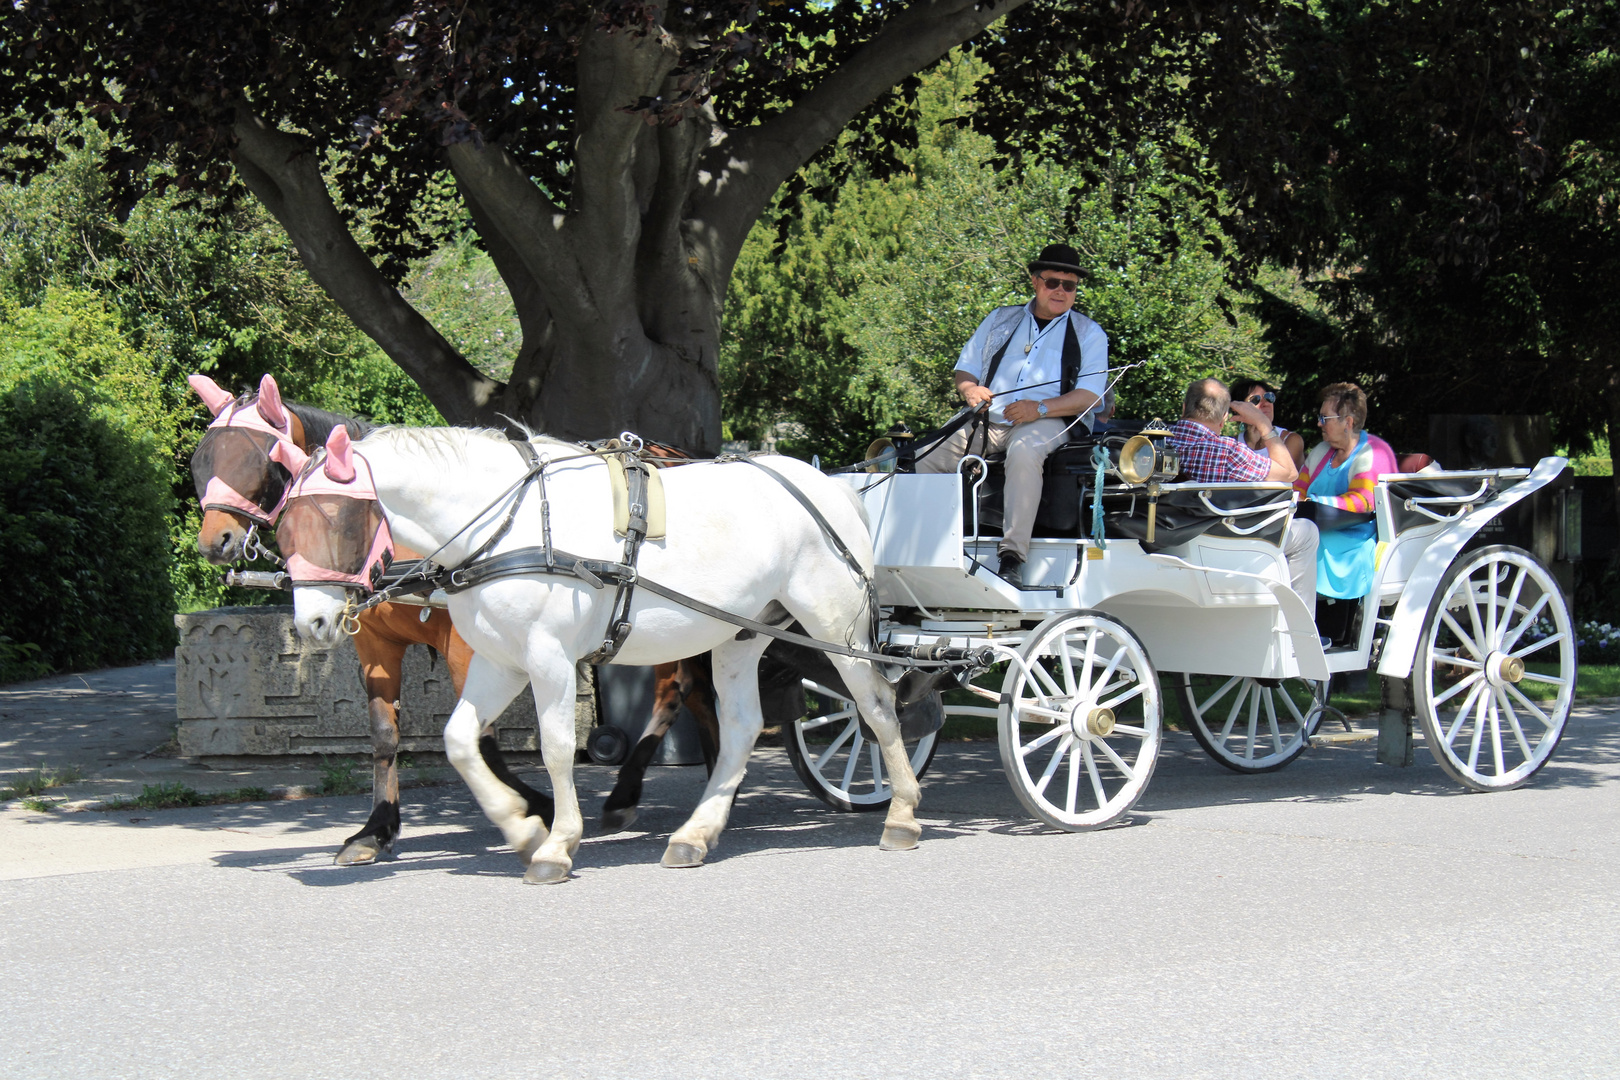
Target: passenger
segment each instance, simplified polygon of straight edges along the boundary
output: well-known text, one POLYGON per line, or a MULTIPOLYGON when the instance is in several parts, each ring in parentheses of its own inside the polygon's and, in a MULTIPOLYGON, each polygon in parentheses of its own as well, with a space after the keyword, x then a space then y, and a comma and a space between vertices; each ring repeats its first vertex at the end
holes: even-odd
MULTIPOLYGON (((1299 475, 1281 439, 1258 408, 1246 401, 1233 401, 1224 383, 1212 378, 1192 382, 1186 393, 1181 420, 1174 424, 1168 441, 1178 454, 1183 471, 1195 482, 1292 482, 1299 475), (1259 432, 1264 451, 1252 449, 1239 440, 1219 434, 1229 416, 1259 432)), ((1314 618, 1316 595, 1318 533, 1314 522, 1296 519, 1289 523, 1283 544, 1292 586, 1314 618)))
MULTIPOLYGON (((1231 393, 1234 400, 1246 401, 1257 408, 1278 433, 1296 468, 1302 467, 1305 454, 1304 440, 1301 435, 1275 425, 1274 416, 1275 412, 1276 388, 1262 380, 1254 378, 1245 378, 1234 381, 1231 387, 1231 393)), ((1263 451, 1260 427, 1252 425, 1245 425, 1243 439, 1250 448, 1263 451)))
MULTIPOLYGON (((1043 467, 1049 452, 1065 443, 1071 423, 1089 433, 1090 425, 1084 418, 1105 391, 1108 338, 1099 325, 1072 309, 1081 272, 1078 253, 1070 246, 1055 244, 1046 246, 1028 266, 1034 298, 1026 304, 995 308, 981 323, 962 351, 952 376, 967 405, 988 413, 986 452, 1006 450, 1005 522, 999 548, 999 575, 1013 585, 1020 585, 1043 484, 1043 467)), ((952 472, 967 451, 973 425, 966 426, 916 460, 917 473, 952 472)))
MULTIPOLYGON (((1387 442, 1364 431, 1368 405, 1365 394, 1357 385, 1341 381, 1321 390, 1321 408, 1318 420, 1324 440, 1312 449, 1294 486, 1313 503, 1360 515, 1374 512, 1374 491, 1379 474, 1397 472, 1396 457, 1387 442)), ((1318 515, 1321 537, 1318 561, 1319 592, 1335 599, 1354 599, 1366 596, 1375 572, 1376 526, 1372 520, 1356 521, 1338 527, 1324 515, 1318 515)))
POLYGON ((1083 417, 1083 421, 1089 424, 1093 436, 1100 436, 1112 430, 1113 426, 1112 422, 1116 409, 1116 391, 1111 385, 1105 392, 1101 404, 1095 407, 1083 417))

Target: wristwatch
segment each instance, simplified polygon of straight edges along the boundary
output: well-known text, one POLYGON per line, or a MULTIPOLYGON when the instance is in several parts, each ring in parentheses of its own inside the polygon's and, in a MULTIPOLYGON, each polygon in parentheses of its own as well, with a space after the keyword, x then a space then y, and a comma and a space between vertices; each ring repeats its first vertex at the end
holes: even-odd
POLYGON ((1046 403, 1043 401, 1037 402, 1037 411, 1039 416, 1043 418, 1047 416, 1048 410, 1046 403))

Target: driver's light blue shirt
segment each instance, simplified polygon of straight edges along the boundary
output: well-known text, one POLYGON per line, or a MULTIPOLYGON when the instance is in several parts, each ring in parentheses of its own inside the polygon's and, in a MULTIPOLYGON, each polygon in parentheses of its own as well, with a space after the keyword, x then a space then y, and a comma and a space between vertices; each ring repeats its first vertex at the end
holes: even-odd
POLYGON ((1089 390, 1100 399, 1106 389, 1107 335, 1097 323, 1072 310, 1040 327, 1036 323, 1031 299, 1013 325, 1016 308, 999 308, 984 319, 964 348, 955 369, 971 375, 982 384, 991 358, 1004 340, 1008 345, 989 389, 996 395, 988 415, 992 423, 1006 424, 1005 405, 1018 400, 1040 401, 1061 396, 1062 352, 1068 325, 1072 321, 1081 352, 1081 373, 1075 388, 1089 390))

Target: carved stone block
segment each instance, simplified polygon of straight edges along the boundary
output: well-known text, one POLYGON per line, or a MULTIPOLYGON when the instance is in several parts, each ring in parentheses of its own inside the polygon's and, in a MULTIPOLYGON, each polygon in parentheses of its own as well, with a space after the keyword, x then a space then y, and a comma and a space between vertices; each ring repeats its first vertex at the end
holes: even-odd
MULTIPOLYGON (((369 754, 371 746, 367 702, 352 641, 346 635, 334 649, 322 649, 302 643, 295 632, 290 606, 230 607, 177 616, 176 693, 180 751, 187 756, 231 756, 321 754, 369 754)), ((443 752, 442 731, 457 699, 445 661, 424 645, 412 645, 404 656, 400 713, 401 751, 443 752)), ((538 752, 536 714, 531 691, 526 687, 496 722, 501 748, 513 752, 538 752)), ((577 744, 581 748, 595 717, 594 682, 587 667, 579 685, 575 711, 577 744)))

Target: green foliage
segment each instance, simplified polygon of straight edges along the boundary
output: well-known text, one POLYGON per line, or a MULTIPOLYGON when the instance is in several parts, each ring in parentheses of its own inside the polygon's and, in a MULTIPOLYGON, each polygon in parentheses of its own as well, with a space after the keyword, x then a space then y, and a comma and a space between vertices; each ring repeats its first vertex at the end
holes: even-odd
POLYGON ((329 759, 323 756, 320 760, 319 768, 323 778, 318 792, 323 795, 347 795, 359 793, 362 789, 362 782, 354 776, 355 771, 362 766, 356 761, 341 759, 329 759))
POLYGON ((75 782, 83 778, 82 770, 75 766, 59 769, 48 766, 41 767, 12 777, 8 785, 0 790, 0 803, 20 798, 36 797, 49 790, 75 782))
POLYGON ((909 173, 882 181, 867 178, 848 184, 832 206, 802 198, 777 249, 772 229, 755 226, 732 278, 721 367, 728 438, 757 440, 784 424, 783 449, 840 463, 859 459, 870 439, 900 419, 919 429, 937 424, 957 406, 949 374, 973 330, 994 306, 1028 301, 1027 261, 1045 244, 1065 240, 1080 250, 1092 273, 1082 282, 1075 309, 1094 317, 1110 336, 1110 367, 1138 364, 1119 381, 1120 416, 1175 416, 1185 384, 1196 376, 1265 372, 1267 365, 1255 318, 1226 304, 1221 264, 1209 250, 1216 226, 1198 203, 1178 187, 1151 146, 1089 180, 1074 170, 1054 166, 999 172, 980 163, 992 153, 989 139, 948 121, 968 109, 967 97, 984 68, 958 55, 924 77, 919 96, 919 137, 909 173))
POLYGON ((19 352, 7 326, 0 328, 0 562, 10 573, 7 602, 0 609, 0 632, 12 641, 38 645, 38 660, 53 669, 80 669, 149 659, 173 648, 173 591, 166 571, 170 557, 167 517, 173 502, 156 437, 124 413, 121 403, 93 385, 67 380, 25 349, 38 340, 24 337, 19 352))

